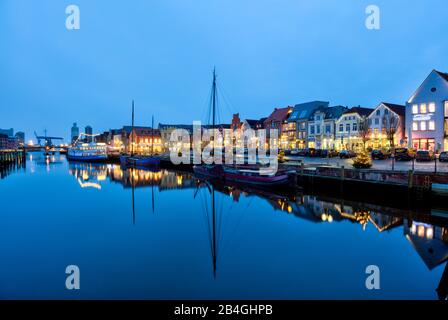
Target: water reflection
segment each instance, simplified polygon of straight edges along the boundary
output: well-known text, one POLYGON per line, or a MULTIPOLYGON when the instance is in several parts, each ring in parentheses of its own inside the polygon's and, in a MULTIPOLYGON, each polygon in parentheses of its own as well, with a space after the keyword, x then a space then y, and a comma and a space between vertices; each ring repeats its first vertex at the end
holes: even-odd
MULTIPOLYGON (((435 215, 429 208, 416 210, 397 208, 381 205, 375 203, 359 202, 316 194, 312 195, 293 192, 282 192, 219 182, 202 181, 189 172, 173 171, 166 170, 150 171, 138 169, 128 169, 124 170, 118 165, 70 163, 69 168, 69 173, 78 180, 80 187, 85 188, 91 187, 101 190, 101 184, 107 180, 114 183, 119 183, 125 188, 132 188, 132 201, 133 223, 135 222, 134 188, 155 187, 161 192, 177 189, 193 189, 193 199, 201 198, 203 213, 207 221, 207 230, 210 247, 213 275, 216 276, 222 244, 224 219, 233 212, 231 206, 223 206, 224 200, 218 197, 218 193, 225 199, 231 199, 231 203, 238 203, 243 198, 256 198, 264 200, 276 211, 316 224, 331 224, 336 225, 343 222, 347 222, 365 231, 369 228, 373 228, 379 233, 388 232, 394 229, 402 228, 403 234, 429 270, 445 263, 448 259, 448 215, 442 210, 437 210, 435 215)), ((447 299, 448 277, 448 267, 446 266, 437 289, 439 299, 447 299)), ((154 193, 152 193, 152 206, 154 212, 154 193)), ((238 228, 237 223, 231 228, 238 228)))
POLYGON ((17 162, 12 162, 8 163, 0 164, 0 179, 3 179, 12 174, 19 171, 20 170, 25 170, 26 168, 26 162, 24 161, 15 161, 17 162))

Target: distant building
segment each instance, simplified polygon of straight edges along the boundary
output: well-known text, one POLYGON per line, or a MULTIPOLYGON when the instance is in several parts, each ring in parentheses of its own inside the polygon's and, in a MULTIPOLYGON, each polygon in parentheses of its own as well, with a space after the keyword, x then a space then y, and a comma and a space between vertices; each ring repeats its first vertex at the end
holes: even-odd
POLYGON ((264 128, 267 129, 267 137, 271 140, 270 134, 270 130, 277 130, 278 136, 278 141, 273 140, 272 142, 277 144, 280 148, 286 148, 288 144, 288 138, 284 135, 284 131, 289 131, 289 129, 287 121, 290 114, 293 110, 293 107, 289 106, 284 108, 275 108, 274 110, 264 122, 264 128))
POLYGON ((85 141, 88 142, 92 142, 93 140, 93 136, 92 138, 93 132, 93 130, 91 126, 86 126, 85 129, 85 135, 86 133, 85 141))
MULTIPOLYGON (((193 125, 187 125, 179 124, 181 125, 169 124, 159 124, 158 128, 159 128, 162 144, 164 151, 168 151, 173 147, 177 147, 175 148, 181 149, 180 142, 173 142, 170 140, 172 132, 176 129, 181 129, 185 130, 189 133, 190 137, 193 135, 193 125)), ((188 146, 183 146, 186 147, 190 147, 189 143, 188 146)))
POLYGON ((374 149, 391 147, 390 139, 390 135, 394 136, 393 146, 398 146, 404 144, 405 136, 405 106, 383 102, 374 109, 368 117, 368 122, 370 134, 367 146, 374 149))
POLYGON ((11 129, 0 129, 0 134, 3 134, 9 137, 14 137, 14 132, 13 128, 9 128, 11 129))
POLYGON ((308 122, 314 111, 319 108, 329 108, 329 102, 321 101, 312 101, 295 105, 292 112, 289 117, 287 121, 289 125, 288 134, 289 145, 293 148, 297 148, 301 149, 309 147, 308 144, 308 122))
POLYGON ((79 130, 79 126, 78 128, 76 121, 71 128, 71 140, 72 144, 76 139, 78 139, 80 133, 79 130))
POLYGON ((15 134, 15 139, 16 139, 18 144, 20 145, 24 145, 25 141, 25 133, 20 131, 15 134))
POLYGON ((153 150, 155 154, 156 153, 161 153, 163 149, 160 130, 149 127, 139 126, 135 126, 133 131, 131 126, 124 126, 121 131, 122 135, 122 143, 125 148, 126 153, 132 151, 137 153, 146 154, 152 153, 153 150))
POLYGON ((308 120, 308 125, 307 140, 309 148, 324 149, 336 149, 336 122, 344 112, 346 112, 348 108, 343 106, 325 107, 322 106, 315 109, 308 120))
POLYGON ((351 108, 344 112, 341 116, 336 122, 336 141, 335 146, 337 150, 358 150, 364 146, 363 138, 360 133, 360 128, 363 123, 368 120, 368 118, 374 109, 369 108, 359 107, 360 106, 351 108))
POLYGON ((233 114, 232 118, 231 127, 230 125, 231 130, 235 131, 241 129, 242 125, 241 118, 240 120, 239 113, 235 113, 237 114, 233 114))
POLYGON ((443 73, 436 70, 433 70, 408 100, 406 104, 406 126, 408 146, 417 149, 439 151, 448 151, 448 73, 443 73))
POLYGON ((8 135, 1 133, 0 134, 0 150, 8 149, 8 135))

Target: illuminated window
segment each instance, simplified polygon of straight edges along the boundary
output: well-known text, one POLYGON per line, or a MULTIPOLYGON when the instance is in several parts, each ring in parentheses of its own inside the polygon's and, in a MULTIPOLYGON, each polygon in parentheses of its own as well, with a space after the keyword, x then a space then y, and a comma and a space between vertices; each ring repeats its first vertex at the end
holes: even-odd
POLYGON ((418 129, 418 123, 417 122, 413 122, 412 129, 413 127, 413 131, 417 131, 418 129))
POLYGON ((431 122, 430 120, 428 126, 429 130, 435 130, 435 121, 432 120, 431 122))
POLYGON ((435 103, 429 103, 428 105, 428 109, 430 113, 434 113, 435 111, 435 103))
POLYGON ((412 112, 413 114, 417 114, 418 112, 418 105, 416 104, 415 103, 412 107, 412 112))
POLYGON ((427 105, 425 104, 421 104, 420 107, 420 113, 423 113, 421 114, 427 113, 427 105))
POLYGON ((448 117, 448 101, 445 101, 444 108, 444 113, 445 117, 448 117))
POLYGON ((425 131, 426 129, 426 121, 421 121, 420 124, 420 130, 425 131))

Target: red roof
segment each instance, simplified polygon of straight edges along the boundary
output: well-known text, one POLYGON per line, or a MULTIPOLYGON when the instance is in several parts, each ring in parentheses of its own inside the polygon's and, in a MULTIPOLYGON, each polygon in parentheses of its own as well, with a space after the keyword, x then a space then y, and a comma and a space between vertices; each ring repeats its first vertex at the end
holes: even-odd
POLYGON ((290 112, 293 108, 290 106, 283 108, 275 108, 273 112, 271 114, 265 121, 265 123, 276 122, 282 122, 286 120, 287 119, 290 112))

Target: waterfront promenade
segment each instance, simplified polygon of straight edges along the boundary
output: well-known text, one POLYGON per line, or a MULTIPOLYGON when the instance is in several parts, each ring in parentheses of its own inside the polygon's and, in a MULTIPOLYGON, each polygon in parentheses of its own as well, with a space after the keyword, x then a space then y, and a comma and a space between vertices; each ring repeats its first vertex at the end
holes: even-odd
MULTIPOLYGON (((405 171, 413 170, 417 172, 434 172, 435 170, 438 172, 448 172, 448 162, 438 162, 431 161, 427 162, 397 161, 392 165, 392 159, 386 159, 384 160, 373 160, 371 170, 384 170, 405 171)), ((352 169, 353 159, 340 159, 339 157, 329 158, 322 158, 290 156, 286 156, 285 159, 286 160, 285 164, 290 165, 299 165, 303 162, 305 165, 322 166, 329 166, 339 168, 343 167, 348 169, 352 169)))

